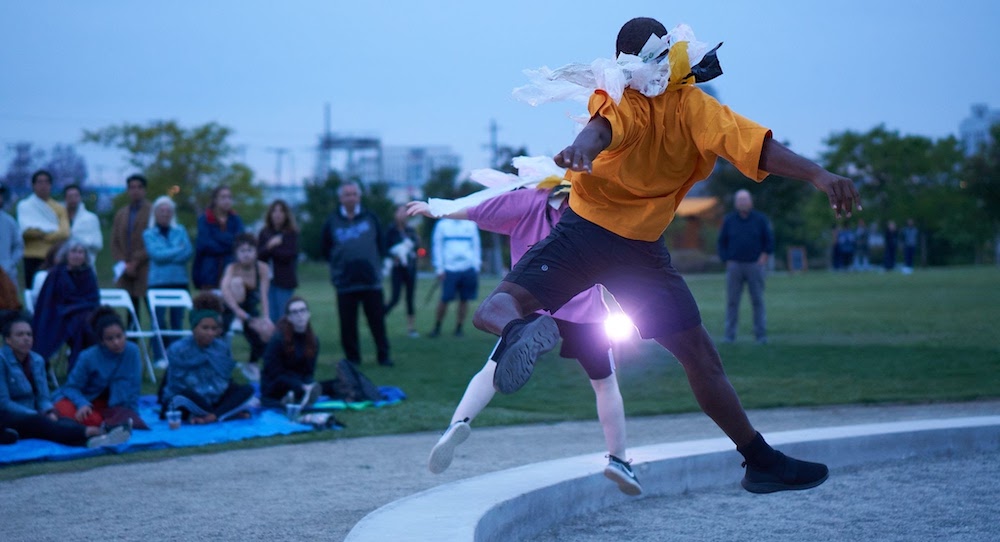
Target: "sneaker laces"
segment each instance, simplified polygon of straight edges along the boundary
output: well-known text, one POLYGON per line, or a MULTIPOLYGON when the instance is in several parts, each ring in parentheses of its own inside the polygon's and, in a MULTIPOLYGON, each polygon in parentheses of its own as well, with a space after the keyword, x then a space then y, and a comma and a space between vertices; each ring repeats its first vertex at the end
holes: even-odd
POLYGON ((624 466, 631 472, 631 465, 633 460, 623 460, 612 454, 607 454, 605 457, 611 461, 615 462, 624 466))

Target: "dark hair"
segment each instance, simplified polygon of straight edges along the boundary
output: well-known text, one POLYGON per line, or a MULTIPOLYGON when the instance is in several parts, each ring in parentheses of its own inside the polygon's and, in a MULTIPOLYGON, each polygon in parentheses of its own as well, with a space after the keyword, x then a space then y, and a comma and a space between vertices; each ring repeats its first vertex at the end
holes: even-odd
POLYGON ((72 190, 76 190, 82 194, 82 188, 77 184, 75 182, 64 187, 63 192, 64 196, 68 191, 72 190))
POLYGON ((215 209, 215 203, 218 196, 221 191, 226 190, 232 190, 228 185, 221 185, 212 190, 210 196, 210 200, 208 206, 210 208, 214 211, 215 209))
POLYGON ((124 332, 125 324, 118 314, 116 310, 106 305, 102 305, 93 311, 88 319, 88 323, 92 331, 99 341, 103 341, 103 333, 106 328, 116 325, 120 327, 124 332))
POLYGON ((305 360, 312 359, 318 355, 318 340, 312 328, 311 323, 307 325, 305 332, 305 343, 303 351, 303 360, 296 360, 295 352, 294 327, 288 319, 287 316, 290 305, 296 302, 302 302, 309 306, 305 299, 299 296, 293 296, 286 302, 283 313, 285 315, 280 319, 276 325, 277 329, 281 332, 282 336, 283 353, 287 359, 293 360, 305 365, 305 360))
POLYGON ((221 314, 224 308, 222 300, 215 294, 208 292, 202 292, 195 296, 192 301, 192 310, 207 310, 214 311, 221 314))
POLYGON ((139 174, 131 174, 126 180, 126 188, 133 181, 140 181, 145 189, 148 185, 148 181, 143 175, 139 174))
POLYGON ((639 17, 632 19, 624 24, 618 33, 616 44, 616 57, 623 53, 627 54, 638 55, 652 34, 661 37, 667 34, 666 28, 658 21, 654 19, 646 17, 639 17))
POLYGON ((14 324, 21 322, 25 323, 31 326, 31 321, 25 312, 17 311, 12 311, 4 316, 3 320, 0 323, 0 334, 5 339, 9 337, 14 324))
POLYGON ((286 201, 282 199, 278 199, 273 201, 267 210, 265 217, 265 222, 266 228, 275 233, 282 232, 293 232, 297 233, 299 230, 295 219, 286 201), (271 216, 273 211, 276 207, 281 207, 286 217, 285 223, 280 230, 273 224, 271 216))
POLYGON ((242 246, 249 245, 256 249, 257 247, 257 240, 252 233, 244 232, 235 236, 233 244, 233 249, 234 253, 242 246))
POLYGON ((48 170, 40 169, 32 174, 31 181, 32 185, 35 184, 39 177, 43 175, 47 177, 50 183, 51 183, 53 179, 52 175, 48 170))

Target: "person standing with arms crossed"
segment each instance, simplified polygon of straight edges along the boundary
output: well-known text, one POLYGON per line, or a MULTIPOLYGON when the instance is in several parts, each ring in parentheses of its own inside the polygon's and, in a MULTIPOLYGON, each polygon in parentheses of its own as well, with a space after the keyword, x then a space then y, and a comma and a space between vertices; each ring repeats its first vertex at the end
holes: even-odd
MULTIPOLYGON (((556 165, 573 170, 566 175, 572 182, 569 208, 547 238, 534 245, 475 312, 475 327, 502 337, 491 357, 497 364, 493 385, 504 394, 519 390, 531 376, 535 360, 554 346, 560 335, 552 316, 524 318, 539 309, 555 312, 578 293, 598 283, 608 289, 637 326, 642 337, 654 339, 676 357, 684 369, 695 397, 703 411, 719 426, 745 458, 746 472, 741 484, 747 491, 758 493, 813 488, 828 479, 827 465, 794 459, 774 450, 751 424, 724 370, 720 356, 702 323, 698 306, 682 277, 673 266, 662 235, 682 199, 695 182, 708 178, 719 156, 734 164, 743 174, 759 182, 771 174, 805 180, 826 194, 835 215, 849 214, 860 198, 852 180, 829 172, 772 139, 770 130, 731 111, 694 85, 721 74, 713 48, 699 60, 688 57, 690 28, 675 28, 680 37, 670 36, 662 24, 651 18, 635 18, 623 25, 616 43, 618 61, 632 62, 638 69, 625 72, 626 86, 620 95, 598 87, 589 100, 590 121, 571 144, 554 157, 556 165)), ((551 80, 568 71, 554 71, 551 80)))
POLYGON ((753 208, 752 195, 746 190, 738 190, 734 197, 735 210, 725 217, 718 239, 718 251, 720 260, 726 263, 727 305, 724 342, 731 343, 735 341, 738 322, 739 310, 744 284, 747 285, 753 308, 754 333, 758 344, 767 344, 766 315, 763 295, 767 261, 774 251, 774 236, 767 217, 753 208))

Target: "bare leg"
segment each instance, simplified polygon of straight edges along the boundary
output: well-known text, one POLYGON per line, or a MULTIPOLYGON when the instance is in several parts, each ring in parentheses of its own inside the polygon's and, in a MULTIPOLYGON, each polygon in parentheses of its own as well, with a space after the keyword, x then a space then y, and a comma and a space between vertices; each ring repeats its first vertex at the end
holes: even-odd
POLYGON ((456 319, 456 331, 460 331, 464 323, 467 314, 468 302, 464 300, 460 300, 458 303, 456 319))
POLYGON ((542 308, 541 304, 525 288, 510 282, 502 281, 477 309, 473 317, 473 324, 477 329, 498 335, 502 333, 505 326, 510 322, 542 308))
POLYGON ((687 330, 655 339, 665 347, 679 360, 687 375, 691 389, 702 410, 716 423, 737 446, 742 446, 752 441, 756 435, 756 431, 749 421, 736 393, 726 375, 719 355, 711 339, 702 325, 687 330))
POLYGON ((615 375, 613 372, 610 376, 600 380, 591 380, 591 384, 595 392, 598 416, 601 424, 609 453, 619 458, 625 459, 626 449, 626 437, 625 416, 623 402, 615 375))

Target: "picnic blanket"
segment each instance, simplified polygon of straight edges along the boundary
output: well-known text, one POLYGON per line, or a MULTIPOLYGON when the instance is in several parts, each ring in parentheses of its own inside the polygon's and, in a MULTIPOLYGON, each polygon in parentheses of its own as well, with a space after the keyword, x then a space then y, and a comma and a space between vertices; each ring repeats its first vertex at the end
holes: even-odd
MULTIPOLYGON (((111 454, 119 454, 145 450, 200 446, 263 437, 312 431, 316 429, 313 425, 290 420, 283 412, 267 409, 256 409, 250 419, 229 421, 203 425, 191 425, 186 423, 176 430, 170 430, 166 421, 159 419, 159 408, 154 395, 140 397, 139 414, 150 427, 149 431, 135 430, 128 442, 115 447, 91 449, 64 445, 39 439, 24 439, 13 445, 0 446, 0 466, 36 461, 48 461, 67 460, 111 454)), ((383 407, 399 403, 406 397, 399 388, 388 386, 379 386, 385 400, 363 404, 323 401, 326 410, 350 409, 354 410, 383 407)))

